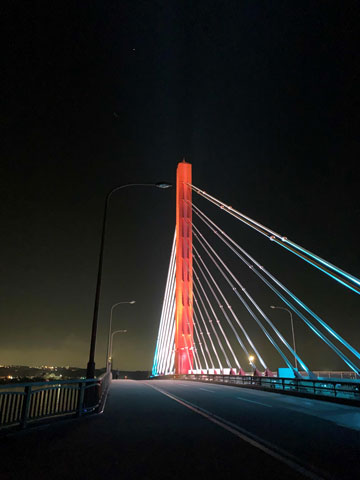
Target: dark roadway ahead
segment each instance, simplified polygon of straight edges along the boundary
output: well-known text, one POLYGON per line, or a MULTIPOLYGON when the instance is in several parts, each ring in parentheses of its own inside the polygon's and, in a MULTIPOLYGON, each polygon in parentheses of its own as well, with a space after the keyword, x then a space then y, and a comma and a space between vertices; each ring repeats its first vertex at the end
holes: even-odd
POLYGON ((194 382, 161 380, 153 381, 121 381, 113 381, 103 414, 58 422, 33 428, 23 432, 13 432, 1 437, 0 460, 0 480, 45 479, 194 479, 232 479, 238 477, 242 479, 290 479, 313 478, 350 479, 359 478, 360 428, 360 410, 353 407, 241 388, 194 382))

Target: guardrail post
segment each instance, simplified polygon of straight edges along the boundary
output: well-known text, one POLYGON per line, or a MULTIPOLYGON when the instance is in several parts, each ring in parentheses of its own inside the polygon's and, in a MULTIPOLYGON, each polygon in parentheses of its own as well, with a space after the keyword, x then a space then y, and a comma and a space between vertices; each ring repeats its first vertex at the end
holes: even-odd
POLYGON ((83 382, 79 382, 79 390, 78 401, 77 416, 81 416, 83 412, 84 398, 85 387, 85 383, 83 382))
POLYGON ((25 390, 25 397, 22 409, 21 420, 21 428, 26 428, 27 423, 29 416, 30 409, 31 395, 31 386, 26 386, 24 392, 25 390))

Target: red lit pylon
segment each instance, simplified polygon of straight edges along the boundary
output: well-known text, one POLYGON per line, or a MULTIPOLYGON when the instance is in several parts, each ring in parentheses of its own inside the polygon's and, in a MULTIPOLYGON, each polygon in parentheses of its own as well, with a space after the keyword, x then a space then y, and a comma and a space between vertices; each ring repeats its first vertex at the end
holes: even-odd
POLYGON ((175 329, 175 374, 187 374, 189 370, 193 370, 193 289, 192 266, 192 195, 191 187, 187 185, 192 183, 192 175, 191 164, 184 161, 178 164, 177 173, 176 230, 176 301, 175 320, 176 324, 175 329))

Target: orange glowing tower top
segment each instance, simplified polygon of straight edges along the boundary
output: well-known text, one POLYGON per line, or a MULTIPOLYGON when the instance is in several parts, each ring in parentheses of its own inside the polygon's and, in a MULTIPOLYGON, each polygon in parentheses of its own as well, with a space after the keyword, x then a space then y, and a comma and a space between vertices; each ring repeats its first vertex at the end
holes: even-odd
POLYGON ((192 174, 191 165, 184 160, 178 164, 177 172, 176 225, 176 299, 175 322, 175 374, 187 374, 189 370, 193 370, 193 291, 192 262, 192 192, 191 188, 188 184, 192 184, 192 174))

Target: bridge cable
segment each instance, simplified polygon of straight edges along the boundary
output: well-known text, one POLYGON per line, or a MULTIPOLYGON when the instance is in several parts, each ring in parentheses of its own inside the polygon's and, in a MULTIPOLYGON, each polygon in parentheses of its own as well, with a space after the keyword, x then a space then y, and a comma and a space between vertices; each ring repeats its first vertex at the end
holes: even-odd
MULTIPOLYGON (((195 369, 198 370, 201 368, 201 364, 200 359, 198 353, 197 344, 193 339, 193 349, 195 364, 195 369)), ((193 331, 195 331, 195 328, 193 328, 193 331)), ((194 327, 194 322, 193 325, 194 327)))
POLYGON ((155 351, 153 369, 152 374, 156 376, 159 372, 160 365, 162 366, 164 358, 166 345, 164 344, 165 336, 165 331, 169 328, 169 324, 171 321, 169 317, 169 304, 171 296, 171 292, 175 290, 175 254, 176 250, 175 246, 176 242, 176 235, 174 234, 170 258, 168 273, 165 290, 163 305, 160 320, 160 324, 157 342, 155 351))
MULTIPOLYGON (((192 371, 194 370, 193 365, 193 361, 191 361, 189 349, 186 338, 186 334, 182 334, 183 338, 184 336, 185 344, 185 348, 187 355, 190 368, 191 372, 192 371)), ((188 324, 189 326, 189 321, 188 324)), ((191 350, 191 347, 190 348, 191 350)))
MULTIPOLYGON (((206 369, 207 371, 209 368, 205 354, 201 340, 199 334, 197 324, 194 317, 193 321, 194 329, 194 330, 197 341, 197 346, 198 344, 205 363, 206 369)), ((201 369, 202 362, 199 361, 200 367, 201 369)), ((195 315, 194 316, 195 318, 195 315)))
POLYGON ((174 337, 173 327, 175 315, 175 281, 172 286, 173 294, 169 298, 168 310, 167 317, 167 322, 166 327, 164 331, 163 338, 163 355, 160 368, 165 371, 167 369, 166 365, 168 364, 170 353, 171 355, 171 348, 172 340, 174 337))
MULTIPOLYGON (((189 265, 186 262, 185 266, 186 265, 187 272, 189 275, 189 276, 193 277, 193 271, 190 271, 189 265)), ((206 348, 209 355, 209 357, 214 369, 214 365, 212 360, 206 343, 205 344, 206 348)), ((211 335, 209 331, 207 329, 207 333, 210 340, 211 340, 211 335)), ((216 355, 217 355, 217 353, 213 343, 212 342, 212 346, 216 355)), ((195 316, 196 319, 196 316, 194 308, 193 309, 193 317, 195 316)), ((202 316, 203 321, 204 321, 204 317, 202 316)), ((199 305, 197 305, 197 306, 199 310, 199 305)), ((203 338, 205 342, 205 338, 203 336, 203 338)), ((201 314, 201 310, 199 313, 201 314)), ((203 335, 202 333, 201 331, 201 335, 203 335)), ((193 296, 194 298, 194 293, 193 296)), ((189 323, 188 324, 189 326, 189 323)), ((205 326, 205 323, 204 324, 205 326)))
MULTIPOLYGON (((194 269, 193 270, 194 274, 197 281, 205 298, 213 316, 214 320, 213 320, 206 307, 203 301, 202 301, 202 297, 198 288, 197 287, 196 283, 194 283, 194 287, 197 292, 198 296, 202 302, 203 307, 211 327, 212 327, 214 333, 219 345, 221 351, 225 359, 227 365, 231 370, 231 364, 225 350, 223 345, 214 325, 214 321, 219 325, 219 321, 212 306, 208 297, 194 269)), ((225 339, 225 334, 220 324, 220 330, 225 339)))
POLYGON ((168 364, 168 358, 171 353, 171 344, 172 334, 173 326, 175 315, 175 260, 173 263, 172 273, 167 304, 167 308, 165 312, 165 326, 163 331, 162 340, 160 347, 163 354, 161 360, 159 364, 159 368, 160 372, 165 373, 167 362, 168 364))
POLYGON ((176 300, 175 296, 176 284, 176 246, 174 252, 174 261, 173 274, 170 295, 168 315, 168 327, 165 333, 165 337, 164 341, 167 346, 167 356, 165 357, 164 368, 166 373, 171 373, 174 369, 174 354, 173 354, 175 339, 175 314, 176 300))
POLYGON ((201 365, 199 359, 198 353, 197 351, 196 344, 194 341, 193 345, 194 345, 193 351, 194 353, 195 369, 197 372, 202 369, 199 366, 201 365))
POLYGON ((356 277, 341 269, 315 254, 288 239, 286 236, 281 235, 238 211, 232 207, 225 204, 219 200, 203 191, 191 184, 186 184, 193 189, 192 190, 218 207, 265 236, 272 241, 276 243, 318 269, 335 280, 360 295, 360 280, 356 277))
POLYGON ((279 331, 273 324, 263 311, 234 275, 231 271, 216 253, 201 234, 195 225, 193 223, 193 234, 197 239, 203 248, 230 286, 234 292, 242 302, 251 315, 258 324, 268 339, 276 349, 286 363, 293 371, 295 376, 299 375, 296 370, 288 359, 259 319, 250 308, 245 300, 231 281, 219 264, 214 258, 214 256, 218 259, 225 269, 230 275, 246 296, 273 330, 282 342, 288 349, 294 357, 296 357, 303 369, 306 370, 309 376, 313 376, 313 374, 297 354, 288 343, 279 331), (199 234, 213 253, 213 256, 209 251, 199 237, 199 234))
MULTIPOLYGON (((240 364, 236 356, 226 335, 224 331, 220 321, 213 308, 210 301, 205 293, 205 289, 204 291, 204 295, 205 294, 211 310, 214 317, 218 326, 231 353, 234 359, 236 365, 238 369, 242 369, 241 368, 240 364)), ((197 274, 195 269, 193 269, 195 277, 199 283, 200 284, 201 284, 200 280, 197 274)), ((211 286, 206 277, 204 277, 204 278, 210 289, 213 293, 213 290, 211 286)), ((229 368, 231 368, 231 364, 228 360, 229 368)), ((226 356, 227 360, 229 359, 226 356)))
MULTIPOLYGON (((193 254, 193 259, 198 269, 208 286, 214 298, 217 303, 220 310, 223 314, 229 325, 232 329, 241 347, 247 356, 249 356, 247 352, 246 348, 241 340, 238 335, 235 328, 233 326, 230 319, 225 311, 223 306, 219 300, 207 277, 206 277, 204 272, 194 255, 193 254)), ((235 362, 237 368, 241 370, 241 366, 227 338, 224 334, 228 347, 231 352, 235 362)), ((219 325, 221 329, 220 321, 218 320, 219 325)), ((195 275, 195 270, 194 273, 195 275)))
MULTIPOLYGON (((214 278, 211 274, 207 267, 202 258, 195 247, 193 246, 194 252, 195 250, 194 260, 198 266, 200 271, 203 272, 197 260, 196 255, 199 259, 220 295, 224 303, 229 310, 238 325, 243 333, 249 344, 252 348, 260 362, 262 366, 266 369, 268 368, 244 327, 233 310, 229 302, 225 296, 214 278)), ((247 360, 250 355, 247 349, 238 335, 236 331, 223 306, 218 298, 214 293, 215 297, 218 302, 219 308, 221 308, 225 317, 228 321, 241 347, 245 353, 247 360)))
POLYGON ((154 361, 155 372, 160 373, 165 373, 164 370, 168 355, 171 350, 171 335, 169 338, 169 333, 171 330, 174 317, 173 311, 175 303, 175 267, 176 269, 175 258, 176 251, 175 244, 175 234, 174 234, 168 274, 162 313, 160 323, 159 340, 157 346, 157 354, 156 364, 154 361))
MULTIPOLYGON (((163 346, 164 340, 164 332, 167 327, 168 317, 167 313, 169 302, 169 295, 167 291, 164 298, 163 307, 161 317, 158 338, 154 362, 154 368, 157 372, 160 367, 160 363, 162 363, 164 354, 163 346)), ((167 285, 167 290, 170 288, 170 281, 167 285)))
POLYGON ((165 364, 165 371, 168 373, 173 373, 175 365, 174 361, 175 359, 175 305, 176 307, 175 298, 175 289, 174 289, 172 305, 172 309, 169 317, 170 319, 170 326, 168 340, 168 353, 167 358, 165 364))
MULTIPOLYGON (((198 318, 194 308, 193 315, 196 323, 194 323, 196 332, 197 332, 197 324, 199 327, 199 333, 201 337, 202 341, 200 345, 204 344, 206 352, 207 352, 209 359, 209 363, 212 367, 212 369, 215 369, 214 363, 209 350, 208 346, 206 342, 206 338, 202 330, 201 331, 201 326, 198 320, 198 318)), ((208 364, 203 349, 202 351, 205 361, 205 363, 208 371, 208 364)))
MULTIPOLYGON (((209 340, 219 365, 219 367, 222 371, 223 368, 219 357, 214 345, 209 329, 208 329, 199 303, 197 300, 197 290, 195 285, 194 284, 195 289, 194 296, 193 296, 195 304, 198 310, 199 315, 202 321, 209 340)), ((201 301, 203 308, 204 306, 201 298, 199 295, 200 303, 201 301)))
POLYGON ((197 207, 193 205, 194 211, 197 215, 242 261, 282 300, 298 315, 317 336, 322 340, 354 371, 358 374, 359 368, 349 359, 320 331, 287 299, 271 284, 266 279, 262 274, 225 240, 225 238, 230 242, 286 293, 301 307, 323 326, 329 333, 355 355, 360 360, 360 353, 356 351, 353 347, 316 314, 305 304, 288 289, 275 277, 262 266, 219 227, 197 207))

